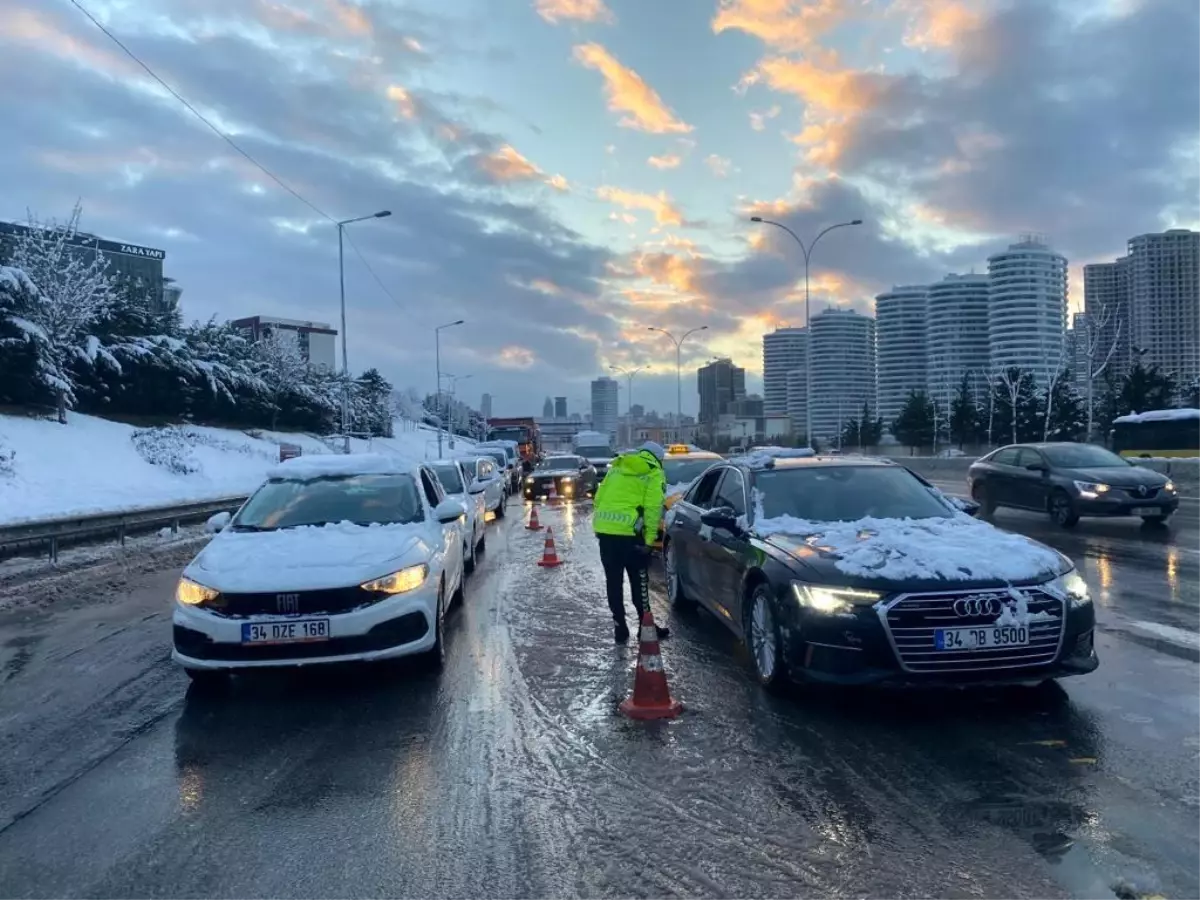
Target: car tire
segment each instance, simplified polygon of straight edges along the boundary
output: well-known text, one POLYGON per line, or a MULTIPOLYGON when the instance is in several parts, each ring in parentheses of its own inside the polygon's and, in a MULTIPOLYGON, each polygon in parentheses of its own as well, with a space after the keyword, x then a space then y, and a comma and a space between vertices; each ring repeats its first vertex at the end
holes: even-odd
POLYGON ((424 655, 424 661, 431 669, 440 670, 444 665, 446 660, 445 643, 445 593, 443 580, 439 587, 434 619, 435 643, 424 655))
POLYGON ((202 692, 216 692, 225 690, 229 687, 231 678, 230 673, 222 670, 212 670, 187 668, 185 671, 195 689, 202 692))
POLYGON ((1051 494, 1049 500, 1049 513, 1052 521, 1061 528, 1073 528, 1078 522, 1080 517, 1066 492, 1061 489, 1056 489, 1051 494))
POLYGON ((674 542, 668 541, 663 548, 662 562, 668 600, 673 607, 679 609, 691 609, 695 607, 695 601, 688 597, 682 587, 682 582, 677 570, 677 560, 674 542))
POLYGON ((752 587, 748 597, 745 632, 752 668, 760 685, 770 690, 777 690, 786 681, 782 641, 774 612, 772 592, 766 582, 759 582, 752 587))
POLYGON ((1162 527, 1166 525, 1172 514, 1168 514, 1156 516, 1142 516, 1143 525, 1147 527, 1162 527))
POLYGON ((501 502, 497 507, 495 511, 495 518, 498 520, 505 518, 505 509, 507 498, 503 498, 501 502))
POLYGON ((486 539, 486 532, 480 534, 480 536, 476 546, 476 553, 480 554, 485 552, 487 548, 486 539))
POLYGON ((972 487, 971 494, 973 500, 980 505, 980 514, 986 517, 994 516, 995 510, 995 503, 991 496, 986 483, 977 480, 972 487))
POLYGON ((460 578, 458 586, 451 598, 448 608, 460 607, 465 601, 466 577, 464 564, 464 571, 460 578))
POLYGON ((476 551, 477 545, 473 538, 465 544, 463 550, 463 560, 464 574, 469 574, 474 572, 476 567, 476 551))

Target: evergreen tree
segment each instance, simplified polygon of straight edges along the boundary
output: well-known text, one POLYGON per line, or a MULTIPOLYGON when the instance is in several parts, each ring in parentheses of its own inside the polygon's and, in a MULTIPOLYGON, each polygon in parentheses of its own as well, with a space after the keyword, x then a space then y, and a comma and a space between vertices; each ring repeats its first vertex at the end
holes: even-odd
POLYGON ((975 442, 981 437, 982 423, 979 409, 977 405, 973 387, 969 373, 965 373, 951 402, 949 422, 950 439, 961 449, 967 444, 975 442))
POLYGON ((1161 372, 1157 365, 1145 366, 1139 358, 1121 380, 1120 389, 1119 415, 1162 409, 1171 408, 1176 390, 1175 380, 1170 374, 1161 372))
POLYGON ((1070 378, 1066 377, 1057 381, 1049 398, 1049 409, 1042 411, 1042 415, 1047 417, 1045 432, 1045 439, 1059 441, 1078 441, 1086 439, 1087 421, 1086 401, 1079 394, 1070 378))
POLYGON ((1041 422, 1036 380, 1031 373, 1015 367, 997 373, 993 381, 993 441, 1014 443, 1039 440, 1041 434, 1041 422))
POLYGON ((934 411, 932 403, 925 391, 911 391, 901 411, 892 425, 892 433, 901 443, 910 448, 910 452, 916 449, 932 446, 934 437, 934 411))

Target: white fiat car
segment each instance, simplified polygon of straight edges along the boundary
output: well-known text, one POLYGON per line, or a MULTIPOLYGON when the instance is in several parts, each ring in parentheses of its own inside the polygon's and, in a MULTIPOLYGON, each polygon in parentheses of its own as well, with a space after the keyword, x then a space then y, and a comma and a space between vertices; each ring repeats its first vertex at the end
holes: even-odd
POLYGON ((465 571, 468 575, 475 570, 477 553, 486 548, 486 486, 478 481, 471 473, 474 469, 471 460, 445 459, 430 462, 429 466, 437 476, 447 498, 461 503, 467 511, 466 521, 462 530, 464 566, 465 571))
POLYGON ((468 514, 460 502, 447 498, 436 475, 426 464, 392 456, 365 454, 299 457, 280 464, 231 519, 212 523, 219 532, 184 570, 176 590, 173 619, 174 658, 196 682, 218 682, 237 669, 380 660, 425 653, 436 666, 444 660, 444 620, 447 608, 463 597, 464 578, 462 529, 468 514))

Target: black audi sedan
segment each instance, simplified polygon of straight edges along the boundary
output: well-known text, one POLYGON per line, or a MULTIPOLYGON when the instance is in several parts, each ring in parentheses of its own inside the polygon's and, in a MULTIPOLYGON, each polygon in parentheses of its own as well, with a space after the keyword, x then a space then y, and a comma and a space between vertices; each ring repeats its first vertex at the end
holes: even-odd
POLYGON ((1102 447, 1083 443, 1057 442, 1011 445, 996 450, 970 465, 967 478, 970 493, 986 516, 1000 506, 1045 512, 1062 528, 1074 527, 1082 516, 1137 516, 1149 525, 1162 525, 1179 507, 1176 487, 1165 475, 1137 465, 1102 447))
POLYGON ((523 478, 523 495, 526 500, 545 499, 580 499, 594 495, 598 480, 595 468, 586 458, 574 455, 548 456, 538 463, 530 473, 523 478))
POLYGON ((678 607, 701 604, 747 644, 757 680, 770 687, 788 679, 845 684, 919 685, 1030 684, 1093 671, 1099 665, 1093 646, 1094 612, 1087 585, 1065 556, 1024 536, 1005 532, 973 517, 975 504, 949 498, 903 466, 871 458, 775 458, 761 454, 721 464, 706 472, 669 511, 664 560, 668 597, 678 607))

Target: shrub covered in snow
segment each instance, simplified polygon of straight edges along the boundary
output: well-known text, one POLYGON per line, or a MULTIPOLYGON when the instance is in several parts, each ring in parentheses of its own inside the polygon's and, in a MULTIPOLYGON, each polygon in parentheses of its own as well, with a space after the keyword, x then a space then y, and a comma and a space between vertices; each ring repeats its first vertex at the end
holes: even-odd
POLYGON ((200 466, 193 456, 193 444, 187 431, 178 427, 168 426, 166 427, 144 429, 134 432, 131 439, 140 455, 150 464, 162 467, 175 474, 187 475, 200 471, 200 466))
POLYGON ((15 466, 16 451, 8 447, 0 440, 0 478, 14 474, 15 466))

